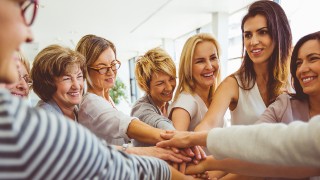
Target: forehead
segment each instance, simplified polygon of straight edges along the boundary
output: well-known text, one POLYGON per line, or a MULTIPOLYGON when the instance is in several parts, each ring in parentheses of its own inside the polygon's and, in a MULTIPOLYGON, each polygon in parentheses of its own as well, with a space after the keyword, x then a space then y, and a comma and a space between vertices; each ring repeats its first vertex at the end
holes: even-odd
POLYGON ((320 54, 320 41, 318 40, 309 40, 305 42, 300 48, 298 52, 298 56, 309 55, 307 54, 315 53, 320 54))
POLYGON ((102 64, 109 64, 117 58, 115 58, 115 54, 114 51, 110 48, 108 48, 102 52, 98 58, 93 64, 95 65, 102 64))
POLYGON ((255 15, 257 16, 250 17, 245 21, 243 29, 245 30, 243 31, 254 31, 263 27, 267 27, 267 19, 265 18, 266 17, 260 14, 255 15))
POLYGON ((151 80, 151 82, 162 81, 160 80, 169 79, 171 78, 168 74, 161 72, 154 72, 156 73, 152 73, 151 80))
POLYGON ((80 68, 80 65, 77 63, 72 63, 74 64, 69 64, 67 65, 63 74, 63 75, 74 74, 79 74, 77 73, 82 72, 80 68))

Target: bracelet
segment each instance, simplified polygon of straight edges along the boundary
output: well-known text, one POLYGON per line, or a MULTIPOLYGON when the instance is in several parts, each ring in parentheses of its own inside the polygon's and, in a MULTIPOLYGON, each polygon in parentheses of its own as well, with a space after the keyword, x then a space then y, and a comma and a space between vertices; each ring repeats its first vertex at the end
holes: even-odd
POLYGON ((129 145, 130 144, 123 144, 122 147, 121 151, 122 150, 124 152, 128 149, 129 145))

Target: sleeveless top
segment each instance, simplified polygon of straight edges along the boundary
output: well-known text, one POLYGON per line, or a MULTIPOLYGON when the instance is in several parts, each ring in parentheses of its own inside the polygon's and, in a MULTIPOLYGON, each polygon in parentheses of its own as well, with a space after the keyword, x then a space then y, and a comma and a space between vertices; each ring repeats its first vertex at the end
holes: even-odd
MULTIPOLYGON (((238 102, 236 108, 232 111, 230 111, 231 115, 231 125, 249 125, 253 124, 258 120, 260 115, 266 110, 266 106, 261 96, 256 81, 252 89, 248 90, 243 89, 239 86, 239 93, 238 102)), ((240 84, 241 83, 240 79, 238 75, 235 75, 236 79, 239 85, 240 84)))

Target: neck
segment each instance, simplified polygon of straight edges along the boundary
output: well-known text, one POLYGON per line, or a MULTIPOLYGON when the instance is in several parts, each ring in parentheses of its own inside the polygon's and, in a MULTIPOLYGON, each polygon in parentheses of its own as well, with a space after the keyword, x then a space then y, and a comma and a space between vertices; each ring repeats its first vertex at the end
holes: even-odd
POLYGON ((106 89, 89 88, 88 87, 88 92, 95 94, 104 98, 108 100, 109 100, 109 90, 108 88, 106 89))
POLYGON ((73 120, 75 120, 75 116, 74 112, 75 106, 68 107, 62 106, 60 106, 58 105, 63 114, 69 118, 73 120))
POLYGON ((257 80, 258 78, 262 78, 264 79, 268 78, 268 64, 266 63, 262 63, 264 64, 254 64, 254 70, 256 74, 257 80))
POLYGON ((207 106, 207 108, 210 104, 208 97, 209 95, 210 87, 206 86, 206 87, 197 86, 195 89, 195 93, 204 101, 207 106))
POLYGON ((320 113, 320 95, 315 95, 317 96, 311 96, 309 99, 309 108, 310 118, 316 115, 319 115, 320 113))
POLYGON ((152 100, 155 104, 161 111, 163 114, 164 112, 165 109, 166 111, 166 104, 168 103, 161 101, 157 101, 155 100, 150 96, 152 100))

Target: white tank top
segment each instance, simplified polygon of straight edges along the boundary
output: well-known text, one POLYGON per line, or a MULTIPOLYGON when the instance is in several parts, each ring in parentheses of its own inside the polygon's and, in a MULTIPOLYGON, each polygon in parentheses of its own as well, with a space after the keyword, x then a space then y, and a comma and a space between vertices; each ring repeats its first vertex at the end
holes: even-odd
MULTIPOLYGON (((237 106, 233 111, 230 111, 231 115, 231 125, 250 125, 255 123, 258 119, 261 114, 265 111, 266 107, 258 89, 257 83, 255 83, 253 88, 249 90, 246 90, 242 89, 239 85, 239 96, 237 106)), ((241 81, 240 81, 238 76, 235 76, 237 81, 238 81, 238 84, 241 84, 241 81)))

